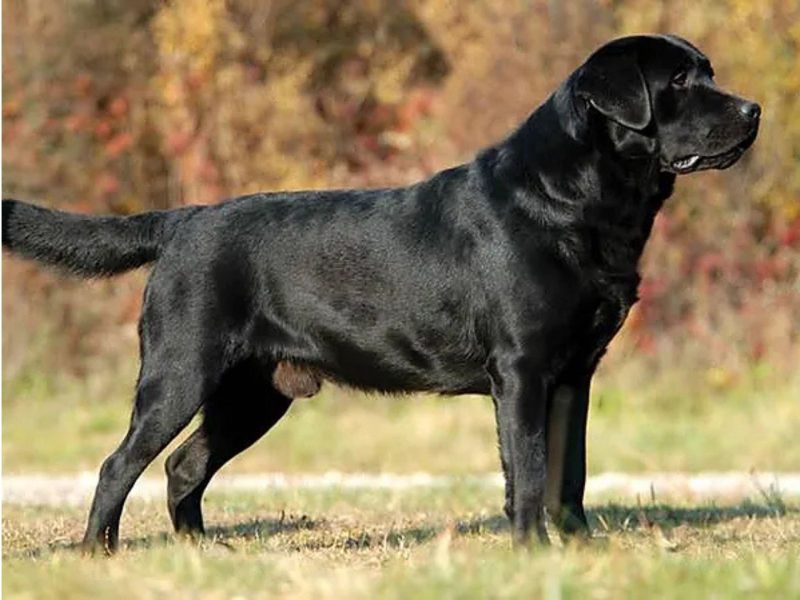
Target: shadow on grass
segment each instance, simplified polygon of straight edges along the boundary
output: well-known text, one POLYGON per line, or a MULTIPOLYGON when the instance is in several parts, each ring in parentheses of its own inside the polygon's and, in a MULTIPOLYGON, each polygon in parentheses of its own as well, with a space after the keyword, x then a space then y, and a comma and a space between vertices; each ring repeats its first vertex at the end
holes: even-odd
MULTIPOLYGON (((199 546, 222 548, 234 551, 234 548, 225 540, 230 539, 265 539, 284 532, 297 532, 305 530, 315 530, 324 520, 314 520, 305 515, 298 517, 282 515, 277 519, 255 519, 229 526, 212 527, 208 528, 204 537, 194 538, 164 531, 136 538, 120 540, 120 547, 124 552, 173 545, 179 542, 190 543, 194 542, 199 546)), ((59 542, 40 547, 15 553, 4 553, 2 558, 39 558, 49 554, 64 552, 80 553, 83 549, 80 542, 59 542)))
MULTIPOLYGON (((237 551, 229 542, 237 540, 264 540, 283 533, 298 534, 294 539, 288 539, 284 547, 287 552, 332 549, 354 551, 381 548, 395 549, 424 544, 448 530, 459 536, 478 536, 504 533, 510 529, 508 520, 501 513, 477 518, 445 522, 439 521, 402 528, 393 528, 386 531, 360 531, 356 534, 344 536, 323 519, 312 519, 304 515, 299 517, 282 515, 279 519, 254 519, 243 523, 208 528, 206 537, 196 543, 202 547, 227 549, 232 552, 237 551), (304 536, 301 532, 310 532, 316 535, 304 536)), ((783 503, 769 502, 765 503, 744 502, 738 505, 721 507, 713 505, 694 507, 674 507, 663 503, 638 506, 612 504, 588 509, 587 514, 592 530, 608 533, 625 533, 656 525, 666 529, 683 525, 701 528, 742 518, 757 519, 777 518, 789 514, 800 514, 800 507, 788 507, 783 503)), ((170 532, 161 532, 124 541, 120 544, 127 552, 172 545, 181 538, 170 532)), ((78 543, 55 543, 23 552, 6 554, 4 558, 38 558, 51 553, 81 551, 78 543)))
MULTIPOLYGON (((611 533, 620 533, 654 525, 669 528, 684 525, 701 528, 742 518, 753 518, 758 519, 775 518, 790 514, 800 513, 800 508, 789 508, 783 503, 760 504, 751 502, 745 502, 738 505, 721 507, 713 505, 694 507, 675 507, 664 504, 654 504, 638 506, 611 504, 587 509, 587 515, 592 531, 604 530, 611 533)), ((455 530, 462 535, 496 534, 510 529, 510 524, 504 515, 498 514, 459 522, 455 530)))
MULTIPOLYGON (((246 522, 228 526, 214 526, 207 529, 206 537, 217 541, 221 541, 228 538, 249 540, 256 539, 265 539, 281 533, 302 531, 318 529, 325 521, 321 519, 310 519, 306 514, 298 517, 282 514, 279 519, 254 519, 246 522)), ((171 538, 175 536, 169 534, 171 538)))
POLYGON ((705 527, 742 518, 751 518, 760 519, 781 517, 787 514, 800 512, 800 508, 789 508, 781 501, 770 500, 766 503, 744 502, 738 505, 721 507, 713 505, 707 505, 695 507, 675 507, 664 504, 652 504, 637 506, 611 504, 587 510, 587 515, 592 529, 603 528, 611 532, 623 532, 656 524, 666 527, 675 527, 681 525, 688 525, 694 527, 705 527))

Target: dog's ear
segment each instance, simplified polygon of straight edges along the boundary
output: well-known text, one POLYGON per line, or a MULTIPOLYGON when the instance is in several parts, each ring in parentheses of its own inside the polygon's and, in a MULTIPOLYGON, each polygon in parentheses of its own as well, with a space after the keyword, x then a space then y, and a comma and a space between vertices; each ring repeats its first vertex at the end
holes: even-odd
POLYGON ((635 53, 628 47, 605 47, 594 53, 579 70, 574 88, 576 95, 588 101, 595 109, 608 118, 628 128, 639 130, 644 129, 650 123, 652 115, 648 88, 637 62, 635 53))
POLYGON ((659 149, 659 143, 657 138, 644 135, 638 131, 614 122, 609 123, 609 137, 615 148, 621 155, 631 158, 651 157, 657 153, 659 149))

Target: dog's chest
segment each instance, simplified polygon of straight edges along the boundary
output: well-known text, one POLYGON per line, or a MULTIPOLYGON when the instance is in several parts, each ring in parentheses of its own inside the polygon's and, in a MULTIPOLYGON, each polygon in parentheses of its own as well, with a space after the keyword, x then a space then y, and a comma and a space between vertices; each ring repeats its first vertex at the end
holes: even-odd
POLYGON ((574 360, 585 366, 595 366, 605 352, 608 345, 621 328, 631 308, 637 300, 637 292, 639 277, 635 273, 628 277, 616 278, 612 281, 605 280, 597 286, 593 292, 587 293, 583 305, 581 322, 583 326, 577 336, 580 341, 576 346, 577 351, 574 360))

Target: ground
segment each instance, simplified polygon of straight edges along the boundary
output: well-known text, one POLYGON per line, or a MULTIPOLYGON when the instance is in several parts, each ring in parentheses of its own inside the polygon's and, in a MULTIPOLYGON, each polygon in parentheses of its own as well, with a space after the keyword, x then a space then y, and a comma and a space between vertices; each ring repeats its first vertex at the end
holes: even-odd
POLYGON ((286 490, 257 495, 211 493, 205 507, 211 527, 209 541, 199 545, 171 537, 163 504, 133 500, 123 521, 124 549, 111 559, 82 557, 72 548, 84 525, 85 508, 37 508, 6 505, 3 518, 4 541, 3 592, 9 598, 120 597, 120 589, 130 598, 376 597, 419 598, 463 597, 688 598, 800 598, 800 506, 766 499, 723 506, 701 506, 679 502, 618 505, 595 499, 589 514, 597 536, 592 542, 521 552, 512 550, 506 521, 498 511, 499 500, 497 488, 456 483, 445 488, 402 490, 286 490))
MULTIPOLYGON (((800 498, 770 489, 753 489, 747 495, 709 500, 686 495, 596 493, 587 498, 595 538, 590 542, 522 552, 512 550, 507 523, 502 514, 502 489, 470 475, 497 473, 498 460, 491 406, 486 398, 369 398, 329 389, 319 398, 299 402, 278 428, 226 470, 227 474, 264 472, 317 473, 328 471, 413 473, 420 471, 446 476, 446 485, 367 489, 288 487, 255 493, 212 486, 205 504, 210 539, 200 545, 172 538, 164 500, 131 499, 122 520, 122 552, 113 558, 84 558, 74 550, 87 516, 88 502, 41 505, 6 501, 3 507, 3 592, 8 598, 129 597, 133 598, 380 597, 709 598, 800 598, 800 498)), ((590 432, 590 470, 594 475, 608 471, 643 473, 658 471, 796 471, 800 465, 800 447, 794 439, 800 427, 797 385, 736 387, 698 400, 686 393, 669 395, 670 385, 652 383, 638 396, 601 380, 594 394, 590 432)), ((57 384, 22 378, 4 381, 3 454, 5 475, 93 472, 122 436, 129 411, 127 378, 110 383, 89 378, 57 384)), ((163 482, 163 455, 147 473, 163 482)))

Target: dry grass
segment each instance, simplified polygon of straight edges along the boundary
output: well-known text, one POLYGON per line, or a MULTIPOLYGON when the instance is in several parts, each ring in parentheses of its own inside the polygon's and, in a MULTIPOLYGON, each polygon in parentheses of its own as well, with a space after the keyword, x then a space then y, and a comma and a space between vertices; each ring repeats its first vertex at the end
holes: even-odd
MULTIPOLYGON (((9 598, 120 597, 148 598, 361 597, 533 597, 800 598, 800 507, 770 496, 737 505, 697 506, 677 498, 669 505, 608 504, 616 498, 592 498, 591 520, 601 539, 590 545, 521 553, 511 552, 506 521, 500 514, 501 490, 462 483, 445 488, 398 491, 302 490, 271 491, 260 495, 210 492, 205 511, 215 542, 198 546, 173 540, 164 505, 131 501, 122 522, 123 552, 111 560, 81 558, 70 546, 82 536, 87 507, 37 508, 5 505, 3 517, 3 591, 9 598)), ((742 386, 696 396, 686 384, 678 393, 667 375, 637 387, 624 368, 605 373, 596 389, 592 408, 590 470, 793 469, 800 461, 793 435, 800 427, 796 383, 742 386)), ((231 471, 418 470, 457 474, 496 470, 498 461, 491 405, 486 398, 366 398, 328 389, 318 398, 297 403, 286 420, 253 449, 229 466, 231 471)), ((128 390, 133 373, 116 371, 114 380, 102 373, 77 381, 17 377, 5 379, 3 458, 7 472, 94 470, 123 434, 129 410, 128 390)))
POLYGON ((124 550, 112 559, 86 559, 69 547, 82 533, 84 510, 5 507, 3 519, 4 554, 3 593, 10 598, 120 597, 121 590, 130 598, 376 597, 530 597, 788 598, 800 596, 800 508, 773 503, 699 507, 650 505, 642 507, 605 504, 593 507, 590 516, 599 537, 591 544, 522 553, 511 551, 505 518, 500 517, 498 491, 458 484, 448 489, 401 491, 283 491, 259 496, 211 494, 206 507, 213 540, 199 546, 172 540, 163 506, 134 501, 123 519, 124 550))

